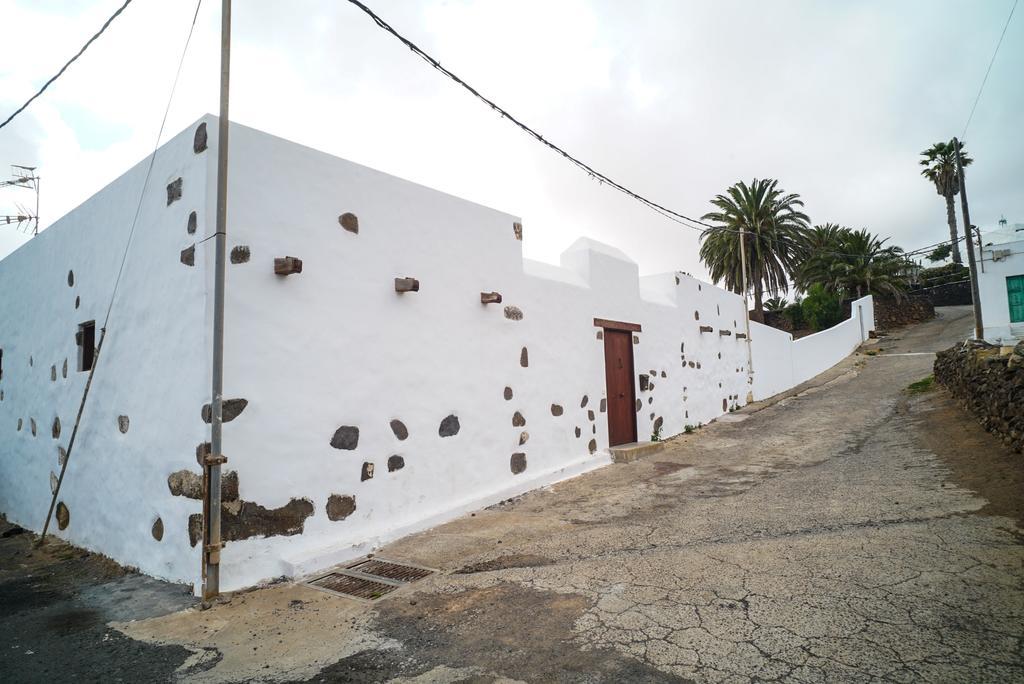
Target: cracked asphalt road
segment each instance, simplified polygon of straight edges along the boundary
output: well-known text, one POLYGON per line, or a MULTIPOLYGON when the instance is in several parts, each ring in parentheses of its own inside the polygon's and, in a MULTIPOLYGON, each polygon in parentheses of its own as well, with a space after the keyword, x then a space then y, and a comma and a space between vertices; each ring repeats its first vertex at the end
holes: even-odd
POLYGON ((1005 483, 1021 482, 1022 462, 937 391, 912 397, 903 388, 931 373, 932 353, 962 339, 970 326, 969 309, 949 308, 937 320, 887 337, 876 356, 856 355, 786 398, 749 407, 693 434, 671 440, 663 451, 631 464, 614 465, 398 541, 378 554, 443 570, 368 607, 291 583, 248 592, 206 611, 189 610, 114 626, 128 637, 158 648, 186 648, 197 654, 177 671, 187 681, 612 682, 831 682, 1024 682, 1024 543, 1019 498, 1005 483))

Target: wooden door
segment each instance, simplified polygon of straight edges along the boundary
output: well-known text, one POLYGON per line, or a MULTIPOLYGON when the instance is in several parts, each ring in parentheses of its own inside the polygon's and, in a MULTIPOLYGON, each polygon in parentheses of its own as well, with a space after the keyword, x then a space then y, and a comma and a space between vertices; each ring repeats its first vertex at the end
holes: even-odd
POLYGON ((1009 310, 1011 323, 1024 322, 1024 275, 1006 277, 1009 310))
POLYGON ((609 431, 609 445, 614 446, 637 441, 632 334, 625 331, 605 329, 604 334, 608 419, 609 431))

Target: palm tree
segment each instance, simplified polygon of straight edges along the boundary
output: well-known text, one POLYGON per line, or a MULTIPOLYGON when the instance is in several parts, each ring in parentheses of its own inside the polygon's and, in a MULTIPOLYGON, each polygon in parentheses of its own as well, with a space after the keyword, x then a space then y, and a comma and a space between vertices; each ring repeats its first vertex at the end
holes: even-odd
POLYGON ((888 239, 882 239, 865 229, 855 231, 847 229, 840 235, 837 245, 836 255, 828 273, 826 287, 850 297, 861 297, 867 294, 885 295, 899 298, 909 285, 905 273, 908 264, 901 248, 896 246, 884 246, 888 239))
POLYGON ((764 303, 766 311, 771 312, 782 312, 790 304, 787 298, 775 296, 767 299, 764 303))
POLYGON ((724 281, 726 288, 743 295, 743 273, 740 251, 740 231, 744 232, 748 286, 753 288, 755 317, 763 321, 763 295, 766 290, 771 293, 788 292, 788 279, 792 273, 809 219, 802 211, 803 203, 798 194, 786 194, 777 187, 778 180, 754 179, 750 185, 741 181, 728 188, 725 195, 719 194, 710 202, 719 210, 703 215, 703 220, 719 224, 705 230, 701 236, 700 258, 708 268, 714 282, 724 281))
POLYGON ((811 285, 815 283, 825 284, 828 279, 828 271, 834 260, 834 253, 839 251, 838 246, 841 237, 850 230, 842 225, 830 223, 816 225, 805 233, 798 247, 797 266, 794 273, 794 282, 797 288, 803 291, 809 291, 811 285))
MULTIPOLYGON (((956 219, 953 198, 960 192, 960 181, 956 171, 955 147, 951 142, 938 142, 921 152, 922 158, 919 163, 924 167, 920 174, 935 184, 936 192, 946 199, 947 221, 949 227, 953 262, 958 264, 962 263, 959 247, 956 219)), ((965 167, 971 164, 973 160, 966 155, 962 141, 960 147, 960 163, 965 167)))

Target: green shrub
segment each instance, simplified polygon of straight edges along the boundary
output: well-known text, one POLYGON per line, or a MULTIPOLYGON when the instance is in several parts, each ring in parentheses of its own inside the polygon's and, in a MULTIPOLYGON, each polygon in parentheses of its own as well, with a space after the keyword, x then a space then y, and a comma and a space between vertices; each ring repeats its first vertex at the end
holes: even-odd
POLYGON ((821 284, 814 284, 801 304, 803 317, 812 330, 820 331, 831 327, 842 321, 842 305, 838 296, 828 292, 821 284))
POLYGON ((800 330, 805 328, 805 321, 801 302, 794 302, 794 303, 787 305, 782 312, 783 317, 787 319, 795 330, 800 330))

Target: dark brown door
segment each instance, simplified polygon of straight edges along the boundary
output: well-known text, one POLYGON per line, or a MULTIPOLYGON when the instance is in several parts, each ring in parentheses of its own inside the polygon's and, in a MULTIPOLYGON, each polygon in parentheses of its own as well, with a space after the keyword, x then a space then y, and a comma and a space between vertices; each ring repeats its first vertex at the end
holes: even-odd
POLYGON ((604 334, 606 378, 608 407, 609 445, 614 446, 637 441, 632 338, 631 333, 617 330, 605 329, 604 334))

